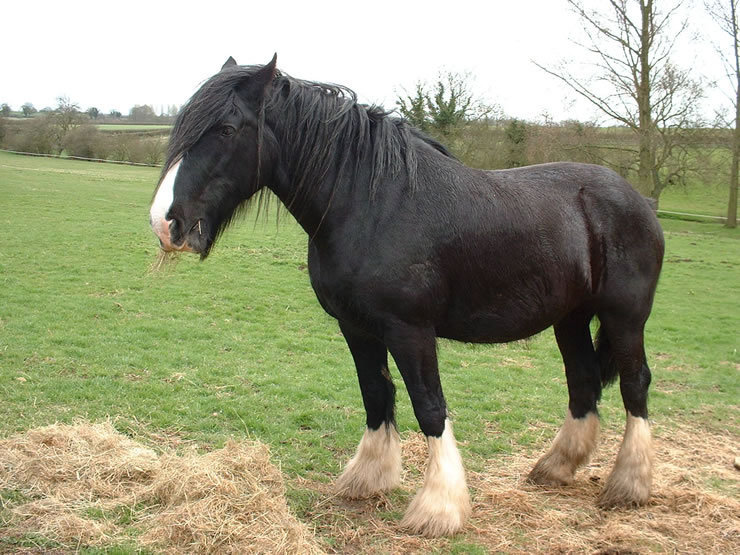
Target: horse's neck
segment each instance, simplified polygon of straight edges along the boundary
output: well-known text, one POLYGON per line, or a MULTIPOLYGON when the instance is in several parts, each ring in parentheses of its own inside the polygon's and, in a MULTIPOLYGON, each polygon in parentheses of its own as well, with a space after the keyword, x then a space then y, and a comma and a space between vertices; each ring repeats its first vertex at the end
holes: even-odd
MULTIPOLYGON (((314 152, 327 152, 334 158, 328 161, 327 171, 318 175, 315 169, 316 160, 306 157, 306 152, 300 152, 299 146, 290 140, 280 145, 280 159, 274 180, 268 185, 308 234, 313 238, 320 228, 325 230, 331 227, 337 214, 345 213, 354 193, 362 190, 363 183, 348 183, 338 175, 340 170, 342 153, 330 145, 314 144, 314 152), (289 164, 290 160, 302 160, 301 164, 295 165, 289 164)), ((346 161, 346 169, 355 164, 355 160, 351 158, 346 161)), ((284 137, 283 129, 276 129, 277 133, 284 137)))

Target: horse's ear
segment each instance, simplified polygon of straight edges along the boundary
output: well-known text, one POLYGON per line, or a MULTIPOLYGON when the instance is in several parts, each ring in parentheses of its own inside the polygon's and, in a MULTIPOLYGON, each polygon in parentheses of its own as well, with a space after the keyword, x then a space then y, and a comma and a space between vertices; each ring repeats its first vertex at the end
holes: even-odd
POLYGON ((221 69, 222 70, 232 67, 237 66, 237 63, 234 58, 230 56, 227 60, 223 65, 221 69))
POLYGON ((246 100, 258 100, 262 98, 269 87, 272 83, 276 75, 276 68, 277 54, 275 54, 270 62, 261 68, 246 80, 239 89, 239 94, 246 100))

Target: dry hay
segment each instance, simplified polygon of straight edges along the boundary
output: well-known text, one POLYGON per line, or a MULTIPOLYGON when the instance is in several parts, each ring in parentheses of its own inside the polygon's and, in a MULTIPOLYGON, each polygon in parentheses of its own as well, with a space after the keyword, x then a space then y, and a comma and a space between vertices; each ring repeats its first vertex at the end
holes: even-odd
POLYGON ((165 251, 162 249, 158 249, 157 254, 149 269, 149 273, 152 274, 162 273, 174 270, 180 258, 180 253, 177 251, 165 251))
POLYGON ((740 550, 740 504, 736 495, 740 492, 738 474, 732 467, 737 442, 729 435, 698 431, 692 434, 683 429, 671 429, 655 436, 656 465, 654 471, 653 495, 648 505, 638 509, 598 510, 596 501, 603 483, 614 462, 622 433, 602 432, 600 448, 589 465, 577 473, 574 484, 567 487, 544 487, 527 484, 525 479, 535 460, 529 457, 512 456, 489 462, 484 472, 471 476, 471 485, 479 491, 474 508, 476 534, 485 538, 485 544, 493 550, 513 552, 584 553, 636 553, 648 551, 692 553, 731 553, 740 550), (721 481, 733 495, 729 496, 710 491, 705 484, 713 480, 721 481))
POLYGON ((526 483, 526 476, 548 445, 542 444, 534 452, 490 458, 480 472, 468 472, 468 482, 473 499, 473 515, 464 532, 455 538, 428 539, 405 534, 397 525, 401 515, 416 490, 421 486, 426 455, 426 441, 420 433, 403 433, 401 444, 404 466, 401 492, 362 501, 347 501, 332 497, 330 485, 302 480, 295 483, 296 487, 319 491, 318 501, 308 513, 321 536, 331 538, 334 548, 340 553, 420 553, 487 549, 491 552, 520 553, 598 553, 602 554, 659 552, 702 553, 740 553, 740 473, 732 467, 737 454, 737 439, 732 433, 714 433, 703 430, 689 431, 683 428, 664 430, 654 425, 656 459, 654 493, 649 505, 638 509, 600 510, 596 505, 598 494, 613 464, 622 434, 616 428, 602 431, 598 449, 589 465, 578 472, 574 484, 567 487, 540 487, 526 483), (708 483, 719 482, 722 488, 714 492, 708 483))
POLYGON ((130 543, 159 552, 320 552, 320 546, 337 552, 376 553, 420 553, 472 549, 514 553, 631 553, 640 552, 727 553, 740 551, 740 473, 732 467, 737 453, 737 438, 732 434, 654 426, 656 455, 654 495, 649 505, 640 509, 603 511, 596 508, 597 495, 616 455, 622 432, 612 428, 603 431, 599 450, 571 487, 539 487, 525 483, 526 474, 547 445, 539 445, 536 452, 491 458, 467 476, 474 503, 473 517, 463 533, 454 538, 428 539, 406 534, 397 524, 414 493, 422 483, 427 443, 420 433, 405 433, 401 444, 405 470, 400 490, 363 501, 348 501, 333 496, 330 482, 295 478, 290 486, 310 492, 313 500, 304 511, 323 543, 288 512, 282 475, 270 462, 267 447, 255 442, 230 442, 222 449, 201 455, 192 451, 181 456, 168 449, 162 455, 116 432, 109 423, 43 427, 0 441, 0 489, 19 492, 26 498, 0 510, 0 552, 4 537, 20 538, 33 533, 55 541, 69 551, 84 546, 107 546, 130 543), (129 508, 133 521, 124 525, 117 518, 122 507, 129 508))
POLYGON ((154 451, 118 433, 109 422, 96 424, 56 425, 33 429, 21 434, 0 441, 0 486, 4 489, 21 489, 28 495, 36 497, 53 497, 62 502, 95 502, 102 506, 120 505, 140 496, 160 468, 158 457, 154 451))
POLYGON ((137 516, 134 525, 138 546, 176 553, 321 552, 311 532, 289 512, 285 497, 285 488, 280 471, 270 462, 268 447, 257 442, 228 442, 224 448, 204 455, 193 452, 183 455, 167 452, 161 455, 117 432, 109 422, 97 424, 54 425, 29 431, 0 441, 0 490, 17 492, 30 501, 3 508, 4 529, 0 528, 0 536, 20 541, 27 535, 41 536, 68 549, 76 549, 80 546, 104 546, 132 540, 130 531, 116 516, 124 507, 137 516))
POLYGON ((162 457, 162 468, 151 488, 152 495, 162 506, 148 521, 149 530, 140 538, 144 544, 187 546, 188 552, 221 553, 269 552, 274 553, 316 553, 321 552, 307 527, 299 522, 290 512, 287 505, 282 474, 269 460, 269 449, 259 442, 230 442, 222 449, 204 455, 183 457, 170 454, 162 457))

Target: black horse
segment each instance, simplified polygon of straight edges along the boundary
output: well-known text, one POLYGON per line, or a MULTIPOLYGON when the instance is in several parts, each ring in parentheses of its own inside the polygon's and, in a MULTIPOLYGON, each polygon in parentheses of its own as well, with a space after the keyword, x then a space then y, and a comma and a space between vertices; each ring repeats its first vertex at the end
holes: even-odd
POLYGON ((642 339, 662 263, 664 244, 661 229, 650 206, 623 178, 603 167, 572 163, 557 163, 500 171, 479 171, 460 164, 442 145, 378 108, 361 105, 347 88, 294 79, 277 71, 275 58, 266 66, 237 66, 231 57, 219 73, 208 80, 181 110, 173 130, 167 159, 151 208, 151 223, 164 251, 185 250, 206 257, 215 241, 251 197, 265 203, 264 189, 272 190, 309 235, 308 263, 311 283, 323 308, 336 318, 354 359, 367 416, 367 427, 357 450, 336 483, 338 491, 349 497, 366 497, 398 486, 402 462, 394 417, 395 388, 387 369, 387 353, 392 355, 407 387, 420 428, 428 438, 429 456, 424 485, 412 501, 401 524, 412 531, 432 536, 460 531, 470 511, 469 495, 438 374, 436 337, 469 342, 505 342, 531 336, 552 325, 564 361, 569 394, 567 417, 549 452, 538 461, 528 478, 539 484, 567 484, 594 449, 599 427, 597 404, 603 386, 618 377, 627 417, 624 441, 598 502, 604 506, 645 504, 650 494, 652 460, 646 402, 650 377, 642 339), (595 315, 601 324, 594 343, 588 326, 595 315))

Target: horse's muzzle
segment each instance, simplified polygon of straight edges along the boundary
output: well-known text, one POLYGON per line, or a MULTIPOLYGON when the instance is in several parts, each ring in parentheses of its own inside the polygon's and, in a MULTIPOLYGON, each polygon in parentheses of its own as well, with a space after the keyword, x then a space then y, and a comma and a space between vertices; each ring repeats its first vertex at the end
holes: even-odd
POLYGON ((174 251, 198 253, 202 250, 193 245, 199 245, 200 241, 194 241, 192 245, 188 238, 189 235, 195 233, 200 235, 202 232, 202 225, 200 219, 185 237, 178 231, 181 227, 176 220, 150 220, 151 225, 155 234, 159 240, 161 249, 168 253, 174 251))

